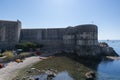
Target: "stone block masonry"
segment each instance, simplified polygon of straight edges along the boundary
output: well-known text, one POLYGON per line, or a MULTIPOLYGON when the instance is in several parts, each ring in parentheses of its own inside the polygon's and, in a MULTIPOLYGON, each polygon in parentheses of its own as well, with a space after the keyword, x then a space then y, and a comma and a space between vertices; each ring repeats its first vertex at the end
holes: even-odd
MULTIPOLYGON (((21 26, 21 22, 19 20, 15 21, 10 21, 0 20, 0 48, 3 49, 10 49, 14 48, 15 45, 20 42, 27 42, 29 41, 39 43, 44 45, 44 50, 57 50, 64 51, 68 52, 79 51, 82 49, 81 46, 97 46, 98 44, 98 30, 96 25, 90 24, 78 25, 78 26, 63 28, 56 28, 40 29, 22 29, 21 26)), ((79 53, 78 53, 78 54, 82 55, 79 53)))
POLYGON ((19 20, 15 21, 10 21, 0 20, 0 48, 13 48, 15 45, 16 44, 19 42, 20 34, 21 26, 21 22, 19 20))

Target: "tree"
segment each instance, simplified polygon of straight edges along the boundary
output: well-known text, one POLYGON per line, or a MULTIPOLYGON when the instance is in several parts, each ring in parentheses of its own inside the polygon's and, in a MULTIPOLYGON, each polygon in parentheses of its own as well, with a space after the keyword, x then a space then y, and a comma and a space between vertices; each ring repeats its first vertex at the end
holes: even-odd
POLYGON ((15 46, 17 49, 24 49, 22 50, 27 51, 31 48, 33 49, 38 48, 42 48, 43 46, 43 44, 41 44, 30 42, 23 42, 25 43, 20 43, 15 46))

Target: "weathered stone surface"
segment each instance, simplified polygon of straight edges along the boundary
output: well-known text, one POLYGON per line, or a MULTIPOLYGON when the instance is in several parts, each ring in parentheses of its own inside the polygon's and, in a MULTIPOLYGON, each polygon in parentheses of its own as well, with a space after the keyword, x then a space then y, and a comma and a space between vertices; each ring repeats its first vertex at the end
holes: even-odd
POLYGON ((16 43, 17 44, 19 42, 20 34, 21 26, 21 22, 19 20, 15 21, 8 21, 0 20, 0 50, 2 48, 6 48, 6 49, 14 47, 16 43))
POLYGON ((99 43, 100 49, 101 52, 100 52, 102 56, 119 56, 111 46, 110 48, 108 44, 104 42, 105 43, 99 43))
POLYGON ((50 51, 54 52, 59 51, 70 52, 74 52, 78 54, 78 56, 92 56, 105 55, 109 56, 108 55, 116 56, 115 52, 112 48, 105 44, 99 44, 98 41, 98 29, 96 25, 90 24, 80 25, 72 27, 63 28, 59 28, 41 29, 21 29, 21 23, 18 19, 18 21, 6 21, 0 20, 0 49, 4 48, 6 49, 10 49, 14 48, 15 45, 20 42, 27 42, 29 41, 39 43, 44 45, 43 50, 50 52, 50 51))

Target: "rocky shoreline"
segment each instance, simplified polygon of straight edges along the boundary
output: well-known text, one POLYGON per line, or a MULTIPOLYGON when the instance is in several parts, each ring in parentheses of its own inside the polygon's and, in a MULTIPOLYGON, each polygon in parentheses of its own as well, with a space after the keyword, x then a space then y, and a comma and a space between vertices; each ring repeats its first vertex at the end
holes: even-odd
MULTIPOLYGON (((65 56, 73 60, 75 60, 75 61, 80 63, 81 64, 82 64, 91 69, 96 70, 96 69, 98 65, 102 60, 104 58, 106 58, 112 60, 119 59, 119 55, 115 52, 113 48, 109 47, 108 44, 104 43, 100 43, 99 45, 100 46, 93 49, 91 50, 93 51, 89 51, 89 53, 93 52, 97 54, 98 55, 93 55, 81 56, 76 53, 67 53, 63 52, 58 54, 55 54, 53 55, 57 57, 61 56, 65 56)), ((28 58, 26 58, 23 62, 23 63, 16 64, 18 63, 14 62, 12 63, 16 66, 17 66, 15 69, 15 67, 12 67, 13 66, 10 61, 10 63, 7 63, 12 65, 7 65, 5 68, 1 69, 0 70, 0 75, 1 73, 0 80, 1 80, 5 78, 7 79, 8 77, 12 77, 12 74, 15 74, 17 73, 14 73, 16 69, 18 69, 26 67, 24 66, 26 65, 26 66, 30 64, 35 62, 40 60, 38 59, 40 58, 32 59, 31 57, 31 60, 28 58), (27 65, 25 64, 26 60, 30 63, 27 63, 27 65), (6 72, 8 73, 5 73, 4 71, 7 70, 6 72), (20 65, 23 65, 23 67, 20 67, 21 66, 20 65), (10 76, 11 70, 12 72, 12 73, 10 76), (13 68, 9 68, 10 66, 13 68), (18 66, 16 65, 19 65, 19 66, 19 68, 18 66), (35 59, 35 61, 33 60, 35 59), (32 62, 30 61, 32 60, 32 62)))
MULTIPOLYGON (((75 50, 72 54, 73 57, 75 55, 76 58, 77 56, 81 58, 89 58, 93 59, 93 58, 97 59, 101 59, 107 56, 112 56, 119 57, 119 56, 113 48, 108 45, 108 44, 104 42, 100 42, 98 45, 94 46, 81 46, 79 50, 75 50)), ((69 55, 69 54, 70 53, 66 54, 69 55)))

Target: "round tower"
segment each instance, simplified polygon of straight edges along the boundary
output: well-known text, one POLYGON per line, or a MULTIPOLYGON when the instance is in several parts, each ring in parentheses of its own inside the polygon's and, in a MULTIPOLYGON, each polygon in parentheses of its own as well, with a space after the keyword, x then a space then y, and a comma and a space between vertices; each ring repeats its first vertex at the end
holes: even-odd
POLYGON ((98 29, 96 25, 90 24, 84 24, 86 25, 81 25, 75 26, 75 43, 76 41, 75 45, 75 49, 76 53, 80 56, 93 56, 97 55, 96 52, 96 50, 95 50, 98 46, 98 35, 97 37, 98 33, 98 29))
POLYGON ((98 35, 97 37, 98 33, 98 30, 96 25, 90 24, 84 24, 86 25, 81 25, 75 26, 75 28, 76 34, 75 32, 76 36, 76 45, 81 45, 79 46, 84 45, 98 45, 98 35))

